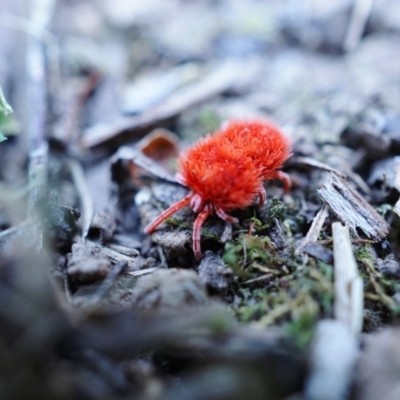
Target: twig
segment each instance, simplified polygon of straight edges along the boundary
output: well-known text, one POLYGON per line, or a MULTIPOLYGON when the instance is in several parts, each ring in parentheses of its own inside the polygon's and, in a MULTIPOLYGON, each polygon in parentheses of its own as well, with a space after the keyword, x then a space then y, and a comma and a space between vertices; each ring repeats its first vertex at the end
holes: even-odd
POLYGON ((254 283, 262 282, 263 281, 268 280, 275 277, 273 274, 266 274, 252 279, 250 279, 241 283, 241 285, 248 285, 254 283))
POLYGON ((94 211, 93 201, 87 184, 83 169, 80 163, 75 160, 69 160, 69 165, 73 180, 76 187, 82 208, 82 242, 85 242, 85 238, 87 237, 93 217, 94 211))
MULTIPOLYGON (((29 164, 28 168, 29 182, 30 189, 28 203, 28 217, 36 216, 37 222, 34 226, 34 235, 38 243, 38 249, 40 252, 43 247, 43 236, 42 227, 40 221, 36 214, 36 206, 38 202, 45 195, 47 176, 47 167, 48 145, 45 137, 46 107, 46 100, 47 90, 45 72, 45 65, 44 54, 42 44, 35 39, 28 38, 27 59, 28 91, 28 121, 27 132, 29 140, 29 164)), ((33 4, 33 12, 31 18, 34 24, 42 29, 45 29, 52 14, 54 4, 54 0, 36 0, 33 4)))
POLYGON ((334 310, 335 318, 342 322, 356 335, 361 332, 363 321, 363 282, 358 273, 358 267, 355 260, 352 249, 348 227, 344 227, 341 223, 337 222, 332 224, 333 244, 335 277, 335 295, 334 310))
POLYGON ((305 398, 308 400, 343 400, 347 398, 346 394, 352 382, 354 370, 359 354, 359 344, 357 339, 353 333, 340 321, 336 320, 323 320, 318 323, 311 350, 310 373, 306 383, 305 392, 305 398))
MULTIPOLYGON (((2 13, 0 16, 0 26, 21 32, 32 37, 34 39, 43 43, 46 47, 46 54, 49 61, 49 71, 50 69, 49 77, 50 82, 49 87, 54 99, 56 96, 56 91, 61 85, 60 60, 60 55, 58 41, 56 36, 46 29, 47 23, 43 25, 38 24, 37 21, 25 18, 21 16, 10 13, 2 13)), ((48 16, 51 15, 51 11, 48 7, 46 11, 48 16)), ((48 6, 52 8, 54 1, 48 6)))
POLYGON ((361 38, 364 31, 365 27, 373 6, 374 0, 356 0, 354 3, 353 11, 343 45, 343 49, 346 51, 350 51, 356 48, 361 38))
POLYGON ((162 104, 152 108, 140 115, 127 118, 122 118, 112 124, 96 126, 88 129, 84 134, 82 143, 85 148, 92 148, 104 144, 112 140, 120 137, 129 132, 146 129, 169 119, 179 114, 179 113, 231 88, 239 86, 250 79, 250 75, 254 75, 255 71, 250 62, 244 72, 242 64, 235 61, 227 61, 218 66, 202 79, 197 82, 190 85, 173 95, 162 104))
POLYGON ((326 218, 328 215, 328 205, 324 205, 320 210, 315 217, 305 238, 301 241, 296 250, 297 254, 301 253, 307 244, 317 241, 319 235, 326 218))

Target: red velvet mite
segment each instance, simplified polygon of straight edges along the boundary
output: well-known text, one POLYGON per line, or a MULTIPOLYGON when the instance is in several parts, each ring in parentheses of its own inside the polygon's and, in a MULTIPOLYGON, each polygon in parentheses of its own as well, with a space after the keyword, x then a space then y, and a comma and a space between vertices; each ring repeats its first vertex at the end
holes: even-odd
POLYGON ((144 229, 144 233, 151 233, 163 222, 179 210, 186 206, 190 206, 194 212, 198 214, 193 227, 193 250, 197 259, 201 258, 200 238, 202 225, 209 215, 215 213, 223 220, 232 224, 239 221, 227 213, 233 210, 244 208, 252 204, 258 195, 260 205, 264 204, 266 197, 263 181, 270 179, 280 179, 283 183, 285 192, 289 191, 291 184, 289 176, 285 173, 279 170, 283 164, 291 155, 291 143, 278 128, 266 120, 233 120, 212 135, 207 135, 181 154, 178 160, 179 171, 177 175, 178 181, 191 190, 189 194, 163 212, 144 229))

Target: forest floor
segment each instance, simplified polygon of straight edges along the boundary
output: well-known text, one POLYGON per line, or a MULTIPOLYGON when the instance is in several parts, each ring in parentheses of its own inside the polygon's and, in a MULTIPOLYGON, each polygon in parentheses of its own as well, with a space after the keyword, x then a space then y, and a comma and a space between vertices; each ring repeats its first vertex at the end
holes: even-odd
POLYGON ((400 309, 400 6, 392 1, 321 1, 159 0, 133 1, 81 0, 19 0, 0 3, 0 85, 5 98, 0 100, 0 399, 222 399, 319 399, 394 400, 400 398, 400 331, 396 326, 400 309), (231 225, 212 215, 202 228, 202 260, 195 260, 192 248, 192 231, 195 214, 188 208, 179 211, 149 236, 142 230, 155 216, 189 192, 174 179, 178 153, 226 122, 238 118, 272 120, 293 143, 293 155, 283 166, 293 185, 286 194, 281 181, 266 181, 267 203, 231 212, 240 221, 231 225))

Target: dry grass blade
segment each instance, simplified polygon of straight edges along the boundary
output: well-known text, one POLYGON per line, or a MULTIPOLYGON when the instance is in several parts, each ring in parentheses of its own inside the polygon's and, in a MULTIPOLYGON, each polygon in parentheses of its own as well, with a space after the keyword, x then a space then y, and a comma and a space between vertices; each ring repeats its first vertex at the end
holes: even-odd
POLYGON ((87 235, 89 231, 91 222, 92 222, 94 211, 93 201, 87 184, 83 169, 80 163, 74 160, 69 160, 69 165, 72 177, 78 193, 80 200, 82 208, 83 223, 82 230, 82 241, 84 242, 87 235))
POLYGON ((388 234, 390 226, 374 209, 367 201, 344 180, 334 174, 330 174, 330 178, 328 182, 324 184, 318 192, 323 200, 342 223, 350 228, 353 233, 358 236, 357 228, 361 229, 368 237, 375 241, 380 241, 388 234))

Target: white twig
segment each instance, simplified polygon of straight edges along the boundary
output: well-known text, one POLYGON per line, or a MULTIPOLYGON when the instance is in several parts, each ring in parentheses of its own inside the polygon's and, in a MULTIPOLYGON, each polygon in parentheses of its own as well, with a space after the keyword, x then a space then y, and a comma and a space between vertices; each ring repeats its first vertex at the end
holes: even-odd
POLYGON ((334 257, 335 279, 335 293, 334 310, 335 318, 341 321, 356 335, 361 332, 363 320, 363 283, 361 278, 358 273, 358 268, 353 253, 348 227, 345 227, 339 222, 332 223, 334 257))

